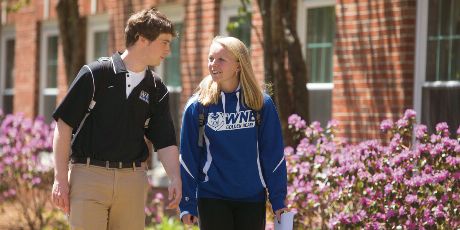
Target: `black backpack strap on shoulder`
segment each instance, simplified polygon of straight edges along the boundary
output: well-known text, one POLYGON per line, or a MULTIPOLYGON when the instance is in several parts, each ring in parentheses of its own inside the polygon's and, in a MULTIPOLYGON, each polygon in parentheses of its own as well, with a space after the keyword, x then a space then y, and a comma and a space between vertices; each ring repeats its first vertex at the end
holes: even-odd
POLYGON ((257 127, 261 126, 262 122, 261 113, 260 111, 254 111, 255 113, 255 119, 257 120, 255 120, 257 127))
POLYGON ((198 144, 199 147, 203 147, 204 131, 207 114, 207 107, 202 104, 203 103, 198 102, 198 106, 199 114, 198 118, 199 124, 198 144))
POLYGON ((257 142, 259 139, 259 129, 262 123, 262 119, 260 110, 256 110, 258 111, 254 111, 255 121, 256 128, 256 132, 257 142))
MULTIPOLYGON (((94 62, 83 66, 83 68, 87 68, 91 74, 92 84, 93 89, 92 94, 91 100, 88 106, 88 108, 85 114, 76 131, 71 140, 72 145, 84 124, 89 115, 90 115, 96 104, 96 98, 97 94, 101 93, 102 90, 100 89, 102 84, 98 83, 99 86, 96 86, 96 80, 94 75, 101 74, 99 69, 104 69, 104 71, 108 70, 111 71, 111 60, 112 59, 104 57, 100 57, 97 62, 94 62)), ((99 76, 99 81, 101 81, 100 77, 99 76)))
POLYGON ((91 72, 93 90, 92 97, 85 115, 80 123, 78 128, 73 136, 71 141, 71 145, 72 145, 81 129, 83 126, 87 118, 90 114, 92 110, 96 104, 96 102, 94 99, 96 89, 95 85, 95 81, 93 73, 91 69, 88 65, 83 65, 91 72))

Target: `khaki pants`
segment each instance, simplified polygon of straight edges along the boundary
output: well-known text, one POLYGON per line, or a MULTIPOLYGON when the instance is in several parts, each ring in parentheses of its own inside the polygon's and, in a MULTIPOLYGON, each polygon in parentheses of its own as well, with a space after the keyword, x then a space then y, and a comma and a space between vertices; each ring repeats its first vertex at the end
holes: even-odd
POLYGON ((148 179, 146 173, 146 167, 119 169, 108 169, 103 167, 81 164, 71 164, 69 180, 70 186, 70 215, 69 220, 71 229, 82 229, 86 230, 101 229, 144 229, 145 225, 145 215, 144 210, 148 185, 148 179))

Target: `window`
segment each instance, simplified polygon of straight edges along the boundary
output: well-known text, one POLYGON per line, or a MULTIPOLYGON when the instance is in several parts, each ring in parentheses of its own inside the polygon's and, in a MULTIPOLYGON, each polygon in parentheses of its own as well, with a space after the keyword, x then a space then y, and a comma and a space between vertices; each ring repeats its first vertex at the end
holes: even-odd
POLYGON ((426 77, 426 81, 432 82, 435 81, 460 81, 460 2, 453 0, 431 0, 429 3, 428 30, 427 54, 426 77))
MULTIPOLYGON (((241 7, 241 2, 237 1, 223 1, 222 5, 221 14, 221 20, 220 31, 221 35, 232 36, 240 39, 249 49, 251 44, 251 22, 252 18, 251 13, 246 14, 248 15, 242 16, 238 15, 239 7, 241 7)), ((246 9, 250 12, 252 9, 246 9)), ((247 6, 250 7, 250 4, 247 6)))
POLYGON ((0 46, 1 53, 1 57, 0 70, 1 70, 0 77, 0 93, 1 91, 0 100, 0 106, 4 113, 13 113, 14 89, 14 69, 15 65, 14 61, 15 57, 15 38, 14 31, 6 29, 2 31, 1 48, 0 46))
POLYGON ((309 94, 309 116, 312 121, 318 121, 325 126, 331 118, 332 107, 333 71, 333 55, 335 31, 335 2, 330 0, 324 1, 319 1, 303 0, 303 7, 300 8, 299 17, 299 36, 303 41, 304 52, 306 59, 306 64, 308 80, 307 87, 309 94))
POLYGON ((40 66, 40 89, 41 87, 39 114, 43 116, 47 122, 52 121, 52 113, 56 107, 58 88, 57 90, 58 62, 58 46, 59 42, 58 35, 57 22, 47 22, 43 24, 42 30, 40 66))
POLYGON ((87 54, 86 58, 87 62, 91 62, 96 60, 100 57, 106 57, 111 55, 109 49, 108 42, 109 44, 109 16, 106 14, 102 14, 100 15, 95 15, 88 17, 87 38, 87 54))
POLYGON ((432 133, 435 129, 435 125, 440 122, 447 122, 450 128, 450 133, 455 134, 456 130, 460 124, 460 83, 460 2, 455 0, 429 0, 418 3, 417 16, 418 23, 417 28, 416 75, 414 95, 415 107, 421 116, 421 123, 426 124, 432 133), (424 50, 422 53, 419 49, 424 50), (419 70, 423 68, 423 72, 419 70))
MULTIPOLYGON (((173 39, 170 45, 171 51, 170 55, 165 59, 163 65, 164 67, 162 76, 165 83, 167 85, 171 87, 180 87, 181 85, 181 69, 177 67, 180 66, 180 36, 174 39, 173 39)), ((176 23, 174 24, 176 31, 180 32, 182 29, 182 23, 176 23)))
MULTIPOLYGON (((173 119, 176 130, 176 134, 179 135, 180 131, 180 121, 182 108, 180 108, 180 100, 182 88, 181 87, 181 78, 180 55, 180 36, 174 39, 173 39, 170 45, 171 51, 170 55, 165 59, 162 65, 162 71, 161 75, 165 84, 166 84, 170 93, 169 98, 170 107, 171 115, 173 119)), ((180 32, 182 29, 182 23, 174 23, 176 31, 180 32)))
POLYGON ((335 34, 335 7, 333 6, 326 7, 310 8, 306 10, 307 20, 306 22, 307 26, 306 43, 307 65, 309 73, 308 76, 310 76, 309 82, 314 83, 332 83, 332 73, 333 45, 333 41, 335 34))
POLYGON ((235 37, 239 39, 249 48, 250 48, 251 42, 251 14, 249 14, 245 16, 233 16, 229 18, 229 23, 233 23, 231 24, 237 26, 229 31, 228 30, 229 36, 235 37))

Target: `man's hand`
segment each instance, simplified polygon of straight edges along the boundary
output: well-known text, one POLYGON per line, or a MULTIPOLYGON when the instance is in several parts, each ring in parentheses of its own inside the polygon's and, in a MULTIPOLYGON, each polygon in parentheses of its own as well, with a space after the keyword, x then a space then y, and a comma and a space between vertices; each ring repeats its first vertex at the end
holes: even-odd
POLYGON ((169 186, 168 187, 168 199, 170 202, 167 207, 167 209, 174 209, 178 208, 178 206, 181 200, 182 196, 182 183, 180 177, 176 178, 173 178, 171 181, 169 186))
POLYGON ((52 191, 52 200, 53 204, 63 211, 64 211, 65 214, 69 215, 70 211, 69 196, 69 185, 67 181, 59 182, 55 179, 53 184, 52 191))
POLYGON ((198 220, 198 217, 194 216, 190 214, 185 214, 182 218, 182 222, 187 225, 189 225, 196 224, 198 220))
POLYGON ((168 198, 170 202, 167 207, 167 209, 173 209, 177 208, 180 202, 182 195, 182 183, 180 173, 179 155, 178 151, 177 146, 169 146, 158 150, 158 156, 170 180, 170 184, 168 187, 168 198))
POLYGON ((53 146, 54 158, 55 165, 54 172, 54 183, 52 189, 52 202, 59 208, 69 215, 70 211, 69 192, 68 172, 69 168, 68 167, 70 147, 71 138, 72 132, 72 128, 61 119, 59 119, 57 123, 56 127, 54 131, 53 146))

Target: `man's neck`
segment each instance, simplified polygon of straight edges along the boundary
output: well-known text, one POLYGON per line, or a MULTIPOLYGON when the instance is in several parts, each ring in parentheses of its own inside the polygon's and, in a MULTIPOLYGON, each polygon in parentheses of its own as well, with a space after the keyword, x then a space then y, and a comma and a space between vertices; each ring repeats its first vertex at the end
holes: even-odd
POLYGON ((121 59, 122 59, 127 69, 133 72, 141 72, 143 71, 148 67, 143 63, 139 61, 143 59, 141 57, 137 57, 136 52, 131 51, 133 50, 126 49, 121 55, 121 59))

